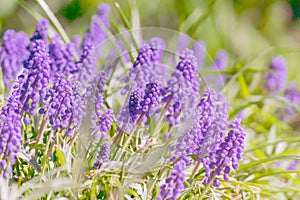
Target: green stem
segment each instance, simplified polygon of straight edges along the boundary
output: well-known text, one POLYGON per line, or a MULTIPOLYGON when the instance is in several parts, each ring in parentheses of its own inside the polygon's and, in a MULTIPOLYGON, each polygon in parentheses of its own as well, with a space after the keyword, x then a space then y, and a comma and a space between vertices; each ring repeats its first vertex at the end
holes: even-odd
POLYGON ((45 171, 45 165, 47 161, 49 156, 49 152, 51 139, 53 136, 54 132, 52 129, 51 131, 48 138, 46 145, 45 153, 43 158, 42 162, 41 166, 42 164, 42 175, 45 171))
POLYGON ((133 129, 130 133, 126 141, 125 140, 125 144, 124 144, 122 149, 117 158, 117 160, 120 160, 121 157, 123 152, 127 147, 130 141, 136 130, 137 130, 141 123, 143 118, 144 117, 146 113, 144 112, 143 112, 138 119, 133 129))
POLYGON ((61 36, 65 43, 71 42, 70 41, 70 40, 62 26, 58 20, 55 15, 51 10, 47 4, 44 0, 37 0, 37 1, 44 11, 50 20, 57 31, 61 36))
POLYGON ((201 161, 199 160, 196 165, 190 177, 190 180, 193 180, 195 176, 195 175, 197 172, 201 163, 201 161))
POLYGON ((130 31, 132 28, 128 20, 123 11, 120 7, 120 6, 116 1, 115 5, 120 15, 122 20, 123 20, 125 27, 128 29, 133 42, 133 44, 136 49, 139 49, 139 46, 135 39, 134 34, 133 36, 132 31, 130 31))
POLYGON ((151 137, 156 137, 161 129, 161 125, 167 111, 171 103, 173 94, 171 95, 170 96, 162 112, 159 119, 154 131, 152 135, 151 133, 151 137))

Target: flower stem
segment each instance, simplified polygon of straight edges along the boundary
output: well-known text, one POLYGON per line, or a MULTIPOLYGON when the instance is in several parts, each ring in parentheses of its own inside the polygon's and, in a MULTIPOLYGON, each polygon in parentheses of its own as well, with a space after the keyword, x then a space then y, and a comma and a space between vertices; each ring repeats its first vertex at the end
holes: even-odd
POLYGON ((198 170, 201 163, 201 161, 199 160, 196 165, 190 177, 190 180, 193 180, 198 170))
POLYGON ((71 42, 70 41, 70 40, 62 26, 58 20, 55 15, 51 10, 47 4, 44 0, 37 0, 37 1, 44 11, 52 23, 55 28, 61 36, 65 43, 71 42))
POLYGON ((151 136, 152 137, 156 137, 158 134, 161 128, 161 125, 167 111, 171 103, 173 94, 171 94, 161 114, 157 124, 153 133, 151 136))
POLYGON ((143 112, 138 119, 133 129, 130 133, 124 145, 122 145, 123 147, 120 153, 117 158, 117 160, 120 160, 121 157, 123 152, 127 147, 131 139, 131 138, 140 125, 144 116, 147 113, 143 112))

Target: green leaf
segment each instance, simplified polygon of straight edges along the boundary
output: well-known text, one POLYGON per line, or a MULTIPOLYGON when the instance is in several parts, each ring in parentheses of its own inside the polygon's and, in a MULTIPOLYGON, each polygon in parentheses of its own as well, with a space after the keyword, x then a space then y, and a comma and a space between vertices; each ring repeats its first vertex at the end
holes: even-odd
POLYGON ((292 155, 287 155, 285 156, 278 156, 270 157, 263 159, 255 161, 253 161, 247 164, 242 165, 238 168, 237 172, 239 172, 243 170, 245 170, 249 168, 254 168, 259 165, 265 163, 278 160, 287 159, 296 160, 300 160, 300 156, 292 155))
POLYGON ((249 92, 247 84, 244 78, 243 74, 242 74, 238 76, 238 80, 240 85, 240 89, 242 90, 240 90, 242 98, 247 98, 247 97, 249 94, 249 92))
POLYGON ((64 165, 66 164, 66 159, 64 153, 60 150, 58 146, 56 146, 55 149, 57 156, 59 164, 63 166, 64 165))

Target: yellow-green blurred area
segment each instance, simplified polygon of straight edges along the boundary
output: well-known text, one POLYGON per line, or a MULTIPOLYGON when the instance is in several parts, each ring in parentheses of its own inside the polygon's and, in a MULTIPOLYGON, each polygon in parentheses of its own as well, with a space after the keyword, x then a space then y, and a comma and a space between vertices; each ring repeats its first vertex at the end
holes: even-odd
MULTIPOLYGON (((97 11, 97 4, 103 2, 109 3, 112 8, 110 20, 122 28, 123 24, 119 15, 115 5, 116 1, 120 6, 134 27, 138 26, 145 27, 161 27, 181 31, 187 33, 194 39, 199 39, 204 41, 207 45, 208 53, 213 56, 218 49, 224 49, 228 51, 230 55, 230 65, 233 66, 240 60, 244 63, 251 62, 252 67, 266 66, 272 57, 281 54, 287 59, 288 67, 288 75, 290 80, 297 80, 299 85, 300 73, 298 73, 300 56, 300 0, 283 1, 279 0, 174 0, 126 0, 112 1, 78 0, 71 1, 63 0, 48 0, 47 3, 53 12, 62 24, 67 33, 70 37, 75 34, 82 35, 87 28, 89 24, 90 17, 97 11)), ((22 30, 31 35, 38 17, 46 16, 37 1, 25 0, 0 0, 0 30, 1 36, 6 29, 22 30), (27 5, 27 11, 23 6, 27 5)))

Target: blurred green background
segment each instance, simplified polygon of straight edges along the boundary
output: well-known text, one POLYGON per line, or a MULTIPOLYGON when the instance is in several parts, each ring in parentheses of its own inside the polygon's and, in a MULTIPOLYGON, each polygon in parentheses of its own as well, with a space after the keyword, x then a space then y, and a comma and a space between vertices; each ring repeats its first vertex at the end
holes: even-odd
MULTIPOLYGON (((300 48, 300 0, 283 1, 279 0, 186 0, 167 0, 163 1, 159 0, 126 0, 120 1, 75 0, 71 1, 63 0, 49 0, 46 1, 59 20, 70 37, 75 34, 82 35, 87 28, 89 24, 90 17, 97 11, 97 4, 103 2, 109 3, 112 6, 111 19, 115 24, 122 26, 122 21, 116 9, 115 3, 118 2, 128 18, 133 22, 133 26, 138 26, 137 22, 139 22, 141 27, 163 27, 188 33, 194 39, 199 39, 205 41, 209 54, 213 56, 217 50, 221 48, 226 49, 230 55, 230 65, 235 65, 237 61, 241 61, 245 63, 251 61, 252 67, 268 65, 270 58, 281 53, 287 60, 288 66, 288 75, 290 80, 300 80, 299 68, 300 48)), ((22 30, 30 35, 34 30, 37 21, 29 11, 23 8, 25 5, 36 14, 42 16, 46 16, 36 1, 10 0, 0 0, 0 31, 1 37, 6 29, 22 30)))

